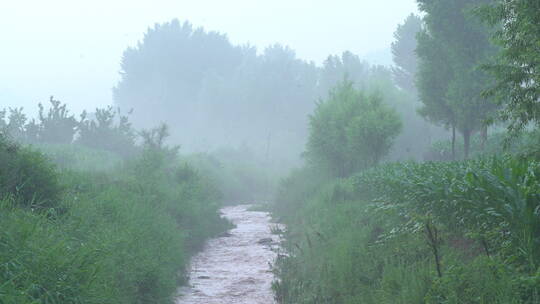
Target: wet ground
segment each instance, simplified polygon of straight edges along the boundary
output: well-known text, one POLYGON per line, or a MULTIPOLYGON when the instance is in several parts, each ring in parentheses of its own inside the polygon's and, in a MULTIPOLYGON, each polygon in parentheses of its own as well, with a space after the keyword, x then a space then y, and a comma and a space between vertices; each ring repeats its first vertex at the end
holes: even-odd
POLYGON ((235 224, 236 228, 218 238, 210 240, 203 251, 192 259, 189 286, 179 289, 180 295, 177 300, 176 304, 271 304, 276 303, 273 298, 271 287, 273 276, 270 265, 276 257, 275 248, 278 240, 277 236, 271 234, 272 225, 268 213, 264 212, 249 211, 250 205, 241 205, 222 209, 223 216, 235 224))

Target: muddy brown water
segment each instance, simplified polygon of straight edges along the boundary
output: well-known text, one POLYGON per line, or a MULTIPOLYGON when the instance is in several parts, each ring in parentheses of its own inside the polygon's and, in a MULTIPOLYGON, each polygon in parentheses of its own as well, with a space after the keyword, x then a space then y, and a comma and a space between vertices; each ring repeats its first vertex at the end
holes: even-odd
POLYGON ((180 289, 176 304, 275 304, 270 284, 274 280, 270 265, 275 261, 278 237, 271 233, 272 224, 268 213, 249 210, 249 204, 231 207, 222 208, 221 213, 237 226, 227 234, 208 241, 204 249, 192 259, 190 269, 190 278, 189 285, 180 289))

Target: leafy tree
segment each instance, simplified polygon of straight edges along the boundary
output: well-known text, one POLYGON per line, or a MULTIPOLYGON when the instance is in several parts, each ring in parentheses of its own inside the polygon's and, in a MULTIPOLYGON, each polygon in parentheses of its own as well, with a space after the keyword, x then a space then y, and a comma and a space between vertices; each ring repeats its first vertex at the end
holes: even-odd
POLYGON ((497 29, 494 35, 495 42, 502 47, 498 60, 493 63, 486 65, 487 70, 495 75, 497 83, 486 91, 486 96, 494 97, 504 106, 502 110, 502 119, 509 122, 509 130, 513 132, 521 130, 531 122, 540 125, 540 2, 536 0, 497 0, 480 10, 481 15, 492 25, 497 29))
POLYGON ((351 81, 358 87, 364 89, 366 84, 371 77, 374 69, 369 63, 360 59, 360 57, 350 52, 346 51, 339 56, 335 55, 329 56, 324 62, 320 73, 319 96, 324 97, 345 78, 345 77, 351 81))
POLYGON ((427 14, 424 18, 425 28, 419 33, 417 52, 420 58, 420 65, 418 75, 418 86, 420 98, 424 105, 420 112, 430 120, 452 128, 455 142, 455 130, 459 131, 464 137, 464 155, 468 157, 471 135, 477 131, 482 131, 483 138, 487 138, 487 127, 486 123, 496 108, 494 103, 481 97, 481 93, 491 82, 489 75, 478 68, 482 64, 487 63, 496 51, 495 47, 489 42, 489 31, 481 22, 472 16, 471 11, 474 7, 485 3, 489 0, 453 0, 449 1, 427 0, 418 0, 420 9, 427 14))
POLYGON ((39 126, 34 119, 29 120, 24 112, 22 107, 20 108, 12 108, 0 110, 0 133, 18 142, 28 143, 32 143, 37 142, 39 133, 39 126))
POLYGON ((94 114, 94 119, 87 119, 88 114, 84 111, 81 116, 81 120, 78 125, 78 136, 76 143, 89 147, 115 152, 124 156, 131 156, 135 151, 135 146, 136 132, 134 131, 127 115, 122 115, 119 109, 115 110, 111 106, 101 109, 97 108, 94 114))
POLYGON ((142 145, 144 149, 145 156, 152 155, 159 155, 160 158, 165 159, 172 163, 176 160, 180 147, 181 146, 167 146, 165 143, 166 139, 170 136, 169 127, 163 123, 158 126, 148 130, 142 130, 139 134, 142 139, 142 145))
POLYGON ((394 110, 383 104, 381 95, 375 94, 368 96, 358 90, 354 89, 352 82, 344 81, 329 93, 328 100, 319 102, 315 111, 310 117, 310 133, 307 145, 306 156, 312 164, 326 167, 334 176, 345 177, 355 172, 377 164, 389 151, 395 138, 399 134, 401 127, 401 122, 397 114, 394 110))
POLYGON ((232 46, 228 39, 225 35, 215 32, 207 32, 200 28, 194 28, 189 22, 181 23, 176 19, 163 24, 156 24, 153 28, 149 28, 142 41, 135 47, 129 48, 124 52, 121 64, 121 80, 113 90, 115 103, 121 108, 134 108, 133 118, 143 127, 151 127, 156 114, 164 121, 175 121, 184 128, 189 127, 199 117, 193 117, 193 113, 197 107, 198 96, 207 76, 215 75, 219 78, 229 76, 232 70, 240 64, 242 57, 242 48, 232 46), (145 114, 152 110, 152 118, 145 114))
POLYGON ((7 118, 7 122, 4 118, 7 113, 6 109, 0 112, 0 120, 3 120, 0 123, 0 127, 3 133, 14 139, 18 141, 26 141, 25 127, 27 119, 26 115, 23 112, 23 108, 9 108, 9 115, 7 118))
POLYGON ((74 116, 67 110, 66 105, 55 99, 51 95, 50 102, 51 106, 45 115, 44 107, 40 102, 39 107, 39 123, 38 140, 42 142, 51 143, 70 143, 73 141, 78 123, 74 116))
POLYGON ((0 198, 5 198, 6 195, 12 195, 16 200, 20 206, 30 208, 37 210, 49 208, 58 206, 62 191, 55 168, 46 158, 43 154, 26 147, 22 147, 6 138, 4 135, 0 134, 0 198))
POLYGON ((395 82, 400 88, 416 95, 415 79, 418 66, 418 60, 416 52, 417 44, 416 36, 422 30, 422 19, 418 16, 414 14, 410 14, 406 19, 403 24, 399 25, 394 34, 395 41, 393 42, 391 46, 393 58, 395 65, 392 69, 395 82))

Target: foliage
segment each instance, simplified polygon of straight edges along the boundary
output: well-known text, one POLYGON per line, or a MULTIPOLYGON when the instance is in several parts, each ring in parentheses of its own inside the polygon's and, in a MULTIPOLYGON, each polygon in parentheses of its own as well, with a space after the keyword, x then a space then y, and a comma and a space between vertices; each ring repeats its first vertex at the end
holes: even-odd
POLYGON ((419 0, 419 8, 427 14, 424 18, 425 28, 419 33, 417 52, 420 59, 420 64, 418 76, 418 87, 421 100, 424 104, 421 113, 432 121, 452 128, 459 131, 463 135, 464 143, 464 154, 468 156, 471 134, 476 131, 481 131, 487 135, 486 122, 491 116, 497 106, 491 101, 486 99, 481 96, 482 91, 489 86, 493 79, 484 71, 479 69, 479 65, 488 63, 497 50, 489 41, 489 29, 473 16, 471 9, 478 5, 485 4, 488 0, 455 0, 449 1, 419 0))
POLYGON ((185 156, 184 159, 195 167, 198 171, 212 179, 219 189, 222 195, 222 199, 225 204, 237 204, 243 202, 255 202, 263 204, 270 201, 280 176, 284 175, 283 169, 274 162, 262 160, 258 157, 247 147, 244 147, 239 149, 226 148, 207 153, 199 153, 185 156))
POLYGON ((31 136, 26 132, 27 118, 23 112, 23 108, 9 108, 9 114, 6 118, 7 110, 0 110, 0 132, 5 135, 10 137, 18 141, 27 142, 31 136))
POLYGON ((316 88, 318 72, 315 65, 299 59, 290 48, 278 44, 267 47, 258 54, 254 47, 233 45, 226 35, 194 27, 190 24, 172 20, 149 29, 138 46, 125 50, 122 60, 122 78, 114 90, 114 102, 122 108, 133 108, 133 122, 140 128, 151 128, 157 120, 167 123, 175 135, 173 141, 189 144, 194 151, 210 151, 226 146, 238 148, 247 143, 262 158, 285 159, 289 163, 297 160, 306 136, 306 116, 313 108, 313 102, 316 98, 316 88), (196 130, 197 134, 186 130, 196 130))
POLYGON ((149 29, 138 45, 125 51, 122 63, 122 78, 115 89, 114 98, 116 104, 122 108, 133 108, 133 122, 138 127, 149 128, 157 119, 168 124, 175 135, 173 140, 187 145, 194 151, 214 151, 224 147, 239 149, 246 145, 260 158, 260 162, 274 163, 288 169, 298 164, 309 133, 307 117, 314 109, 317 98, 326 98, 329 91, 346 77, 354 83, 354 87, 363 91, 380 90, 386 104, 404 111, 410 120, 403 124, 416 128, 401 139, 399 148, 394 150, 394 158, 410 158, 415 153, 400 153, 408 147, 428 147, 431 137, 438 138, 439 132, 426 133, 430 130, 416 112, 417 104, 403 97, 405 93, 396 88, 391 68, 372 65, 350 52, 329 56, 321 66, 297 58, 295 52, 286 46, 274 45, 258 51, 252 46, 238 46, 230 43, 225 35, 194 28, 189 24, 174 20, 149 29), (414 139, 422 144, 411 144, 406 141, 419 133, 423 134, 414 139), (221 59, 218 65, 212 65, 216 57, 214 52, 218 52, 221 59))
POLYGON ((94 172, 95 171, 105 171, 113 169, 121 164, 122 160, 121 156, 115 153, 103 150, 87 148, 87 147, 75 144, 32 144, 31 148, 39 151, 45 155, 47 159, 51 161, 57 168, 65 170, 74 170, 94 172))
POLYGON ((136 134, 127 116, 121 114, 119 109, 115 110, 111 106, 101 109, 97 108, 94 113, 95 119, 87 119, 87 113, 83 112, 77 128, 78 132, 78 136, 75 143, 91 148, 104 150, 117 153, 125 157, 133 156, 136 151, 135 144, 136 134))
POLYGON ((8 140, 0 134, 0 198, 11 196, 16 197, 19 205, 28 208, 41 210, 55 207, 60 199, 62 189, 58 182, 58 177, 55 169, 42 154, 29 148, 22 147, 8 140))
MULTIPOLYGON (((56 204, 65 212, 56 215, 51 212, 44 214, 18 207, 22 204, 30 205, 31 200, 14 194, 0 201, 0 288, 1 303, 172 303, 179 283, 185 282, 186 268, 190 255, 203 244, 204 240, 230 227, 218 214, 219 193, 211 181, 186 164, 173 161, 158 149, 146 149, 143 155, 108 170, 97 171, 64 170, 56 174, 64 190, 56 204)), ((24 169, 26 165, 19 163, 17 168, 24 169)), ((33 160, 23 159, 29 166, 33 160)))
POLYGON ((290 203, 290 194, 298 190, 298 185, 311 183, 303 175, 296 175, 297 180, 288 182, 292 187, 285 186, 277 199, 275 212, 287 225, 286 240, 283 244, 287 254, 281 254, 275 267, 278 279, 273 285, 280 303, 539 303, 540 237, 540 183, 538 179, 540 164, 535 161, 507 157, 483 159, 458 163, 407 163, 386 165, 357 174, 348 179, 326 182, 310 195, 298 198, 303 201, 290 209, 286 208, 290 203))
POLYGON ((5 135, 20 143, 44 146, 65 145, 74 144, 96 150, 102 150, 117 154, 123 157, 133 157, 138 151, 136 144, 136 133, 131 124, 127 115, 122 115, 119 109, 115 111, 112 107, 102 108, 97 108, 94 114, 88 114, 85 110, 81 115, 80 121, 76 120, 74 116, 70 114, 67 105, 51 97, 50 102, 51 106, 45 115, 45 106, 39 103, 39 113, 38 120, 28 120, 22 108, 9 108, 9 116, 7 110, 0 110, 0 133, 5 135))
MULTIPOLYGON (((505 154, 510 154, 533 159, 538 152, 538 145, 540 137, 538 131, 521 132, 520 136, 514 137, 509 141, 508 134, 503 132, 495 132, 489 135, 486 141, 479 136, 473 136, 471 141, 470 158, 476 158, 488 156, 501 156, 505 154)), ((424 154, 424 161, 450 161, 453 159, 451 151, 451 141, 436 141, 424 154)), ((459 159, 464 159, 462 143, 456 144, 457 150, 455 157, 459 159)))
POLYGON ((486 65, 486 69, 496 77, 496 84, 487 90, 486 96, 497 98, 503 106, 502 119, 509 122, 509 130, 513 132, 522 130, 530 123, 540 124, 540 108, 539 104, 540 96, 540 54, 539 50, 540 40, 540 2, 533 0, 497 0, 490 3, 479 11, 486 21, 496 28, 494 40, 502 49, 496 61, 486 65))
POLYGON ((61 104, 60 100, 55 100, 51 95, 50 100, 51 106, 46 114, 45 113, 44 107, 40 102, 39 107, 39 127, 38 140, 49 143, 65 144, 72 142, 76 132, 77 122, 74 116, 70 114, 66 104, 61 104))
POLYGON ((393 60, 396 66, 392 70, 395 81, 400 88, 414 94, 416 93, 415 79, 416 77, 418 66, 418 60, 416 52, 417 42, 416 37, 418 32, 420 32, 422 27, 422 20, 418 15, 410 14, 403 23, 399 25, 394 34, 395 41, 391 45, 392 50, 393 60))
POLYGON ((351 82, 345 81, 331 92, 327 100, 319 103, 314 113, 310 118, 310 135, 308 141, 306 155, 311 163, 327 168, 336 176, 345 177, 356 171, 367 168, 376 164, 389 152, 393 141, 400 131, 401 127, 400 119, 394 110, 383 104, 382 96, 375 94, 367 96, 362 92, 355 90, 351 82))

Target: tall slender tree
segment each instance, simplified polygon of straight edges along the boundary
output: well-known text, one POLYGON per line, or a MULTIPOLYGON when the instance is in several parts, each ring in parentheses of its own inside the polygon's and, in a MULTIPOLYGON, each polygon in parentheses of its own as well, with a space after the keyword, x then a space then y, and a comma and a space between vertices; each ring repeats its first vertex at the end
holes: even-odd
POLYGON ((488 87, 492 80, 486 72, 481 70, 479 66, 488 62, 496 52, 496 47, 489 42, 490 31, 471 11, 475 8, 489 2, 489 0, 417 0, 421 11, 426 13, 424 18, 425 28, 419 33, 417 52, 420 58, 420 65, 418 77, 418 85, 420 97, 424 105, 421 111, 424 115, 433 121, 450 126, 455 131, 459 131, 464 138, 464 155, 468 157, 470 146, 471 137, 474 132, 480 131, 484 138, 488 135, 486 122, 493 113, 496 107, 494 103, 481 96, 482 91, 488 87))
POLYGON ((393 59, 395 65, 392 69, 395 82, 400 88, 416 95, 415 77, 418 69, 418 58, 416 53, 417 43, 416 35, 422 30, 422 19, 418 16, 414 14, 410 14, 406 19, 403 24, 400 24, 394 34, 395 41, 392 43, 391 47, 393 59))

